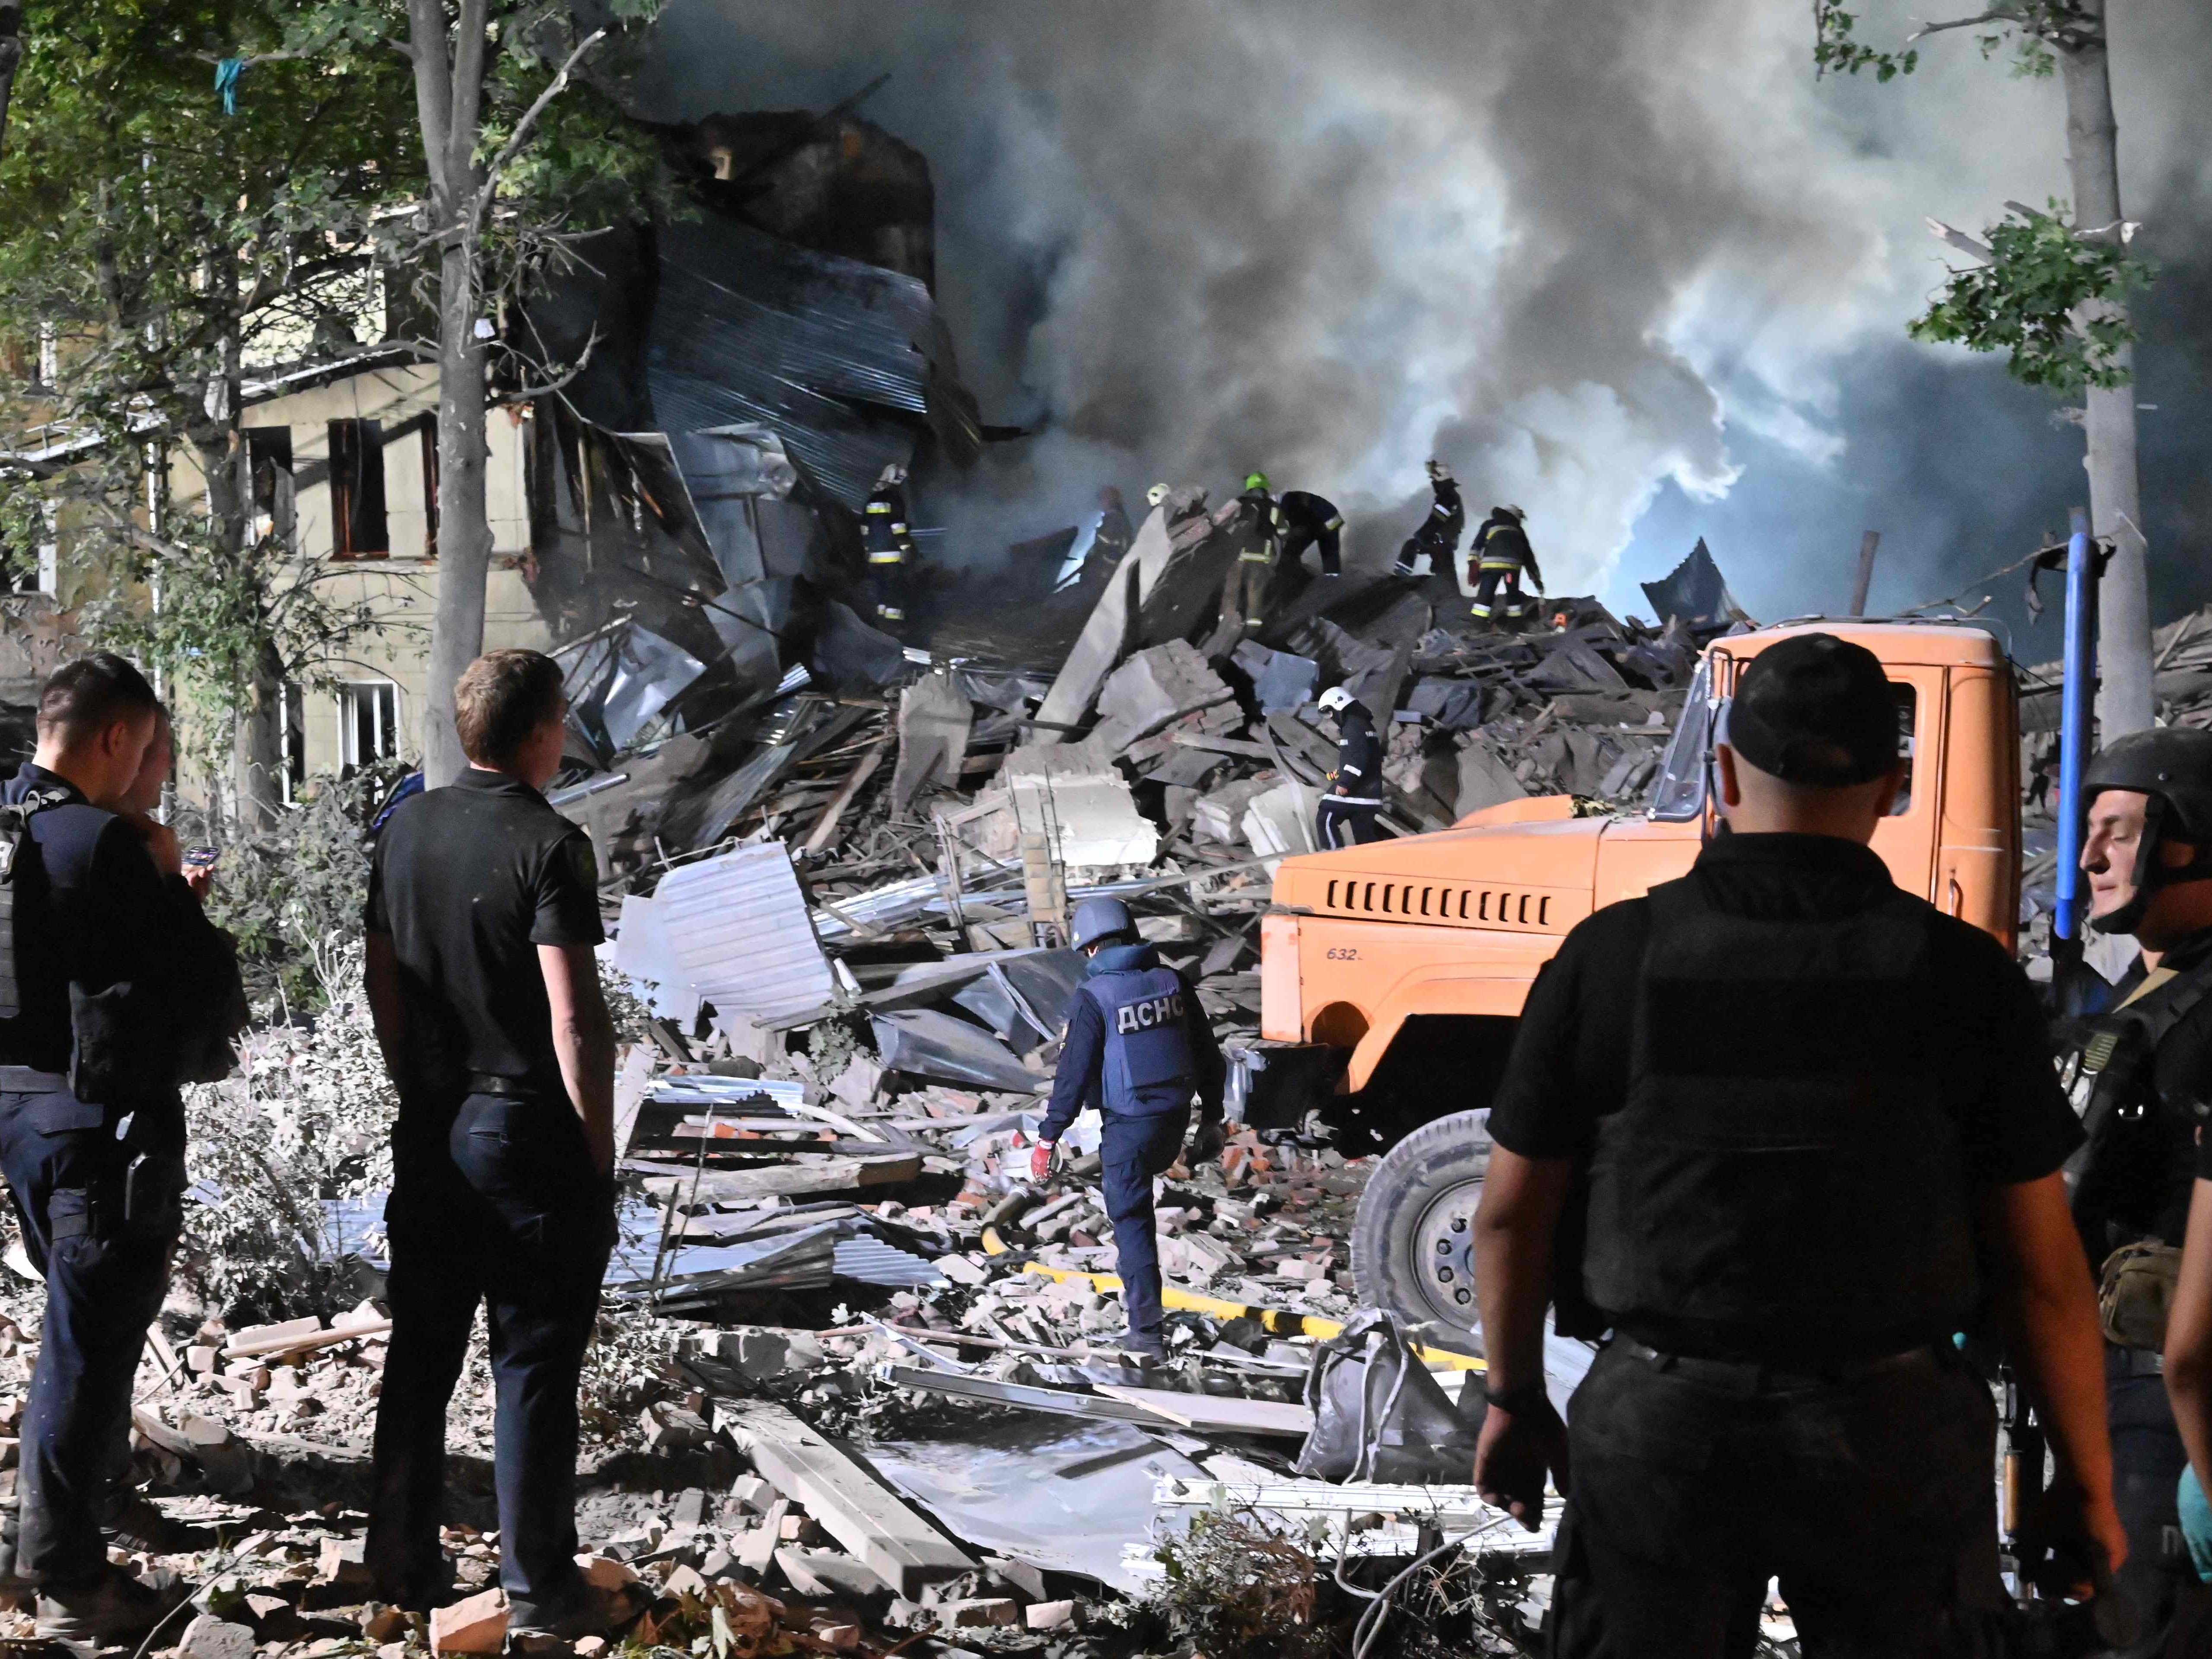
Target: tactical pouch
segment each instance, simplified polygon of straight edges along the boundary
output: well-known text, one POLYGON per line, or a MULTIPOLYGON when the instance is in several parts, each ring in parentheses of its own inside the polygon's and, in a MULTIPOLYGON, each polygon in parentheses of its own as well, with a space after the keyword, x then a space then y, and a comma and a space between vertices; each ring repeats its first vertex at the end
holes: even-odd
POLYGON ((2106 1258, 2100 1277, 2099 1300, 2102 1331, 2107 1340, 2124 1348, 2162 1353, 2168 1317, 2175 1296, 2181 1257, 2181 1250, 2154 1238, 2121 1247, 2106 1258))
POLYGON ((100 1105, 118 1116, 148 1099, 159 1097, 174 1084, 175 1054, 160 1037, 131 981, 120 981, 103 991, 91 994, 73 981, 70 987, 72 1047, 69 1077, 72 1093, 82 1102, 100 1105))
POLYGON ((1317 1346, 1303 1395, 1316 1420, 1295 1464, 1298 1475, 1338 1482, 1354 1480, 1422 1485, 1464 1482, 1472 1464, 1475 1428, 1460 1414, 1409 1346, 1392 1315, 1378 1309, 1355 1318, 1339 1336, 1317 1346))

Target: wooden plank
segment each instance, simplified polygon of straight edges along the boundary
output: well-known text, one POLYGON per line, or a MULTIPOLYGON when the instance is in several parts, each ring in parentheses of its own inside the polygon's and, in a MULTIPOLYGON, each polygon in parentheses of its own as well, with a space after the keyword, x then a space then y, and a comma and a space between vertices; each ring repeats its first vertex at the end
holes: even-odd
POLYGON ((918 1599, 926 1585, 978 1571, 981 1564, 943 1535, 885 1484, 787 1409, 773 1402, 724 1401, 716 1402, 715 1421, 777 1490, 796 1502, 848 1553, 909 1599, 918 1599))
POLYGON ((1203 1395, 1180 1391, 1101 1383, 1094 1385, 1098 1394, 1158 1413, 1162 1419, 1194 1429, 1304 1438, 1313 1429, 1314 1413, 1303 1404, 1203 1395))
MULTIPOLYGON (((697 1195, 701 1200, 717 1202, 818 1192, 841 1191, 896 1183, 917 1178, 921 1172, 922 1154, 917 1152, 877 1158, 831 1157, 814 1164, 793 1163, 743 1170, 709 1170, 698 1177, 697 1195)), ((647 1176, 643 1185, 654 1199, 664 1200, 672 1193, 687 1200, 692 1192, 692 1176, 647 1176)))

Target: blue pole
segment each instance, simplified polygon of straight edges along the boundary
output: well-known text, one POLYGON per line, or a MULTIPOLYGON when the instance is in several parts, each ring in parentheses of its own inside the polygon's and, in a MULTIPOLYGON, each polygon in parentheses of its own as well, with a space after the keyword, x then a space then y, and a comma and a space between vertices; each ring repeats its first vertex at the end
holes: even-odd
POLYGON ((2057 938, 2079 941, 2084 883, 2080 865, 2084 808, 2081 787, 2091 744, 2095 676, 2096 574, 2087 512, 2077 507, 2072 510, 2068 554, 2054 930, 2057 938))

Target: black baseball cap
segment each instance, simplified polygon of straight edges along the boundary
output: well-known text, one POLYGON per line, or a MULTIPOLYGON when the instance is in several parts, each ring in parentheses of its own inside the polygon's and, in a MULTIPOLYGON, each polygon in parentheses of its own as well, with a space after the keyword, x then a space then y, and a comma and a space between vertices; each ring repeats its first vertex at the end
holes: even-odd
POLYGON ((1871 782, 1893 769, 1899 756, 1897 702, 1881 660, 1864 647, 1820 632, 1786 638, 1753 658, 1740 678, 1728 712, 1725 741, 1751 767, 1790 783, 1836 788, 1871 782))

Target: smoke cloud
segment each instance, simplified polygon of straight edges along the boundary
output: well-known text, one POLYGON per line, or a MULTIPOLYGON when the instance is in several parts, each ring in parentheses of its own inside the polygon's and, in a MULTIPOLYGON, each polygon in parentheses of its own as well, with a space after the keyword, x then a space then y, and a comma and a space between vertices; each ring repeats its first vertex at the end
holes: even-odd
MULTIPOLYGON (((938 190, 939 295, 989 419, 1045 427, 1042 436, 998 448, 957 498, 922 502, 977 552, 1080 517, 1102 483, 1201 480, 1221 497, 1249 468, 1332 496, 1350 514, 1354 562, 1379 564, 1420 517, 1426 456, 1452 463, 1477 514, 1494 501, 1523 505, 1554 592, 1595 591, 1635 610, 1633 580, 1659 574, 1705 532, 1747 604, 1766 615, 1840 605, 1860 528, 1886 529, 1878 602, 1911 604, 2020 553, 2022 528, 2081 495, 2078 434, 2050 425, 2047 398, 2012 386, 1992 365, 1903 343, 1901 328, 1942 275, 1923 215, 1979 227, 2014 199, 2066 194, 2059 87, 2012 79, 1961 33, 1924 43, 1922 72, 1890 86, 1812 79, 1808 8, 1757 0, 1581 0, 1572 6, 1411 0, 1360 9, 1298 0, 945 0, 933 5, 865 0, 673 0, 660 25, 641 100, 660 119, 752 107, 825 107, 888 69, 894 78, 864 112, 929 156, 938 190)), ((2193 74, 2212 47, 2212 8, 2115 3, 2114 76, 2129 211, 2150 222, 2143 243, 2201 289, 2209 172, 2185 124, 2193 74)), ((2145 458, 2148 526, 2175 599, 2174 535, 2204 520, 2203 365, 2146 331, 2145 458)), ((1903 4, 1870 3, 1862 32, 1899 39, 1913 26, 1903 4)))

